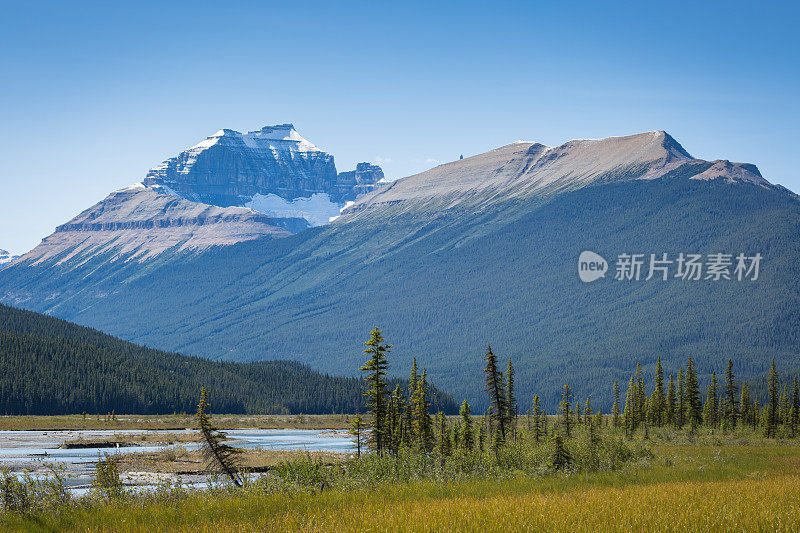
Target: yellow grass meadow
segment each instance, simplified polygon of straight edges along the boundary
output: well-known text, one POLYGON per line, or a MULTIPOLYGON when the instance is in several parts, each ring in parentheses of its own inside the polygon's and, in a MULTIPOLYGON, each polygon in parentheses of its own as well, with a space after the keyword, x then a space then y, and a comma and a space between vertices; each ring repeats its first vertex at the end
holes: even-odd
POLYGON ((121 502, 90 508, 66 510, 59 515, 34 519, 14 517, 2 523, 7 530, 138 531, 359 531, 730 531, 800 531, 800 449, 795 445, 662 446, 657 451, 657 458, 651 465, 634 465, 621 471, 583 474, 512 477, 438 484, 434 481, 385 484, 351 490, 326 490, 309 493, 267 494, 249 491, 227 495, 203 493, 173 500, 121 502))

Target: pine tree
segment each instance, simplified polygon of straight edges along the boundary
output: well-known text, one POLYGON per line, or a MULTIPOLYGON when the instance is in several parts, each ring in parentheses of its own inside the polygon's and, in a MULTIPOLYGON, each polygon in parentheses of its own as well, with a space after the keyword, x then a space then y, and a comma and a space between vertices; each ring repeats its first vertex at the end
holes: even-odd
POLYGON ((575 409, 573 412, 575 416, 573 418, 573 422, 575 426, 580 426, 583 420, 582 413, 582 405, 580 401, 577 401, 576 404, 575 409))
POLYGON ((515 373, 510 356, 507 363, 506 380, 506 413, 505 417, 507 422, 510 426, 511 431, 514 441, 516 441, 516 431, 518 410, 515 395, 515 390, 514 375, 515 373))
POLYGON ((690 424, 692 433, 694 433, 695 428, 702 423, 702 407, 698 382, 697 377, 695 364, 690 356, 687 362, 687 368, 685 376, 685 389, 684 393, 686 397, 686 422, 690 424))
POLYGON ((637 427, 645 420, 646 412, 647 412, 646 405, 647 398, 646 389, 640 363, 638 361, 636 370, 635 379, 636 386, 635 391, 635 414, 637 427))
POLYGON ((675 415, 675 424, 678 429, 682 428, 685 423, 686 400, 685 395, 685 374, 683 368, 681 367, 678 373, 678 378, 677 407, 675 415))
POLYGON ((712 379, 707 390, 706 401, 703 410, 703 420, 706 426, 713 428, 717 426, 718 420, 717 382, 716 379, 715 372, 712 372, 712 379))
POLYGON ((350 434, 356 437, 357 453, 357 457, 360 457, 361 452, 362 440, 362 435, 365 428, 365 425, 363 420, 359 413, 356 413, 351 423, 350 430, 349 429, 350 434))
POLYGON ((613 427, 616 428, 620 427, 620 391, 617 378, 615 380, 612 389, 613 404, 612 407, 613 427))
POLYGON ((486 391, 489 396, 490 402, 490 407, 489 414, 490 422, 496 423, 496 432, 500 435, 495 441, 505 442, 506 436, 506 421, 507 407, 502 373, 498 370, 496 357, 489 346, 485 355, 486 363, 485 373, 486 385, 486 391))
POLYGON ((660 356, 658 356, 656 366, 654 385, 654 390, 651 399, 651 420, 654 425, 661 426, 665 423, 665 399, 663 379, 663 370, 660 356))
POLYGON ((461 429, 460 442, 464 449, 468 451, 472 450, 474 446, 474 438, 473 433, 470 407, 466 399, 462 403, 460 411, 461 421, 461 429))
POLYGON ((547 414, 544 409, 541 409, 541 414, 539 423, 540 433, 543 436, 547 435, 548 431, 548 418, 547 414))
POLYGON ((416 389, 417 385, 417 380, 419 379, 418 368, 416 357, 412 357, 412 366, 410 375, 409 380, 409 386, 408 397, 410 398, 414 393, 416 389))
POLYGON ((766 410, 765 423, 765 436, 774 438, 777 434, 778 414, 779 405, 778 388, 778 375, 776 369, 774 357, 770 369, 768 384, 768 402, 766 410))
POLYGON ((364 393, 367 399, 366 405, 371 414, 372 422, 372 429, 369 441, 370 446, 379 453, 383 453, 387 437, 386 426, 386 410, 387 406, 386 393, 386 382, 385 377, 388 367, 387 355, 392 345, 385 344, 380 329, 376 327, 371 332, 370 339, 364 343, 367 347, 364 352, 369 358, 360 369, 366 374, 366 389, 364 393))
POLYGON ((443 411, 439 410, 436 415, 436 419, 435 419, 437 431, 436 448, 440 455, 445 456, 450 456, 452 449, 452 444, 450 438, 450 431, 447 425, 447 420, 443 411))
POLYGON ((743 426, 747 425, 751 421, 752 411, 749 388, 746 382, 743 382, 741 390, 741 395, 739 405, 739 418, 743 426))
POLYGON ((736 384, 733 369, 733 364, 731 359, 729 359, 725 375, 725 384, 724 397, 722 401, 722 415, 725 426, 735 429, 738 415, 737 399, 738 385, 736 384))
POLYGON ((540 402, 540 399, 538 395, 534 395, 533 400, 533 409, 532 413, 533 419, 533 430, 534 440, 538 446, 542 434, 541 419, 543 415, 540 402))
POLYGON ((588 427, 592 424, 592 413, 593 415, 590 399, 591 398, 587 397, 583 412, 584 418, 584 425, 588 427))
POLYGON ((666 401, 665 418, 665 423, 671 424, 675 424, 676 396, 676 392, 675 387, 674 378, 671 373, 668 388, 666 401))
POLYGON ((785 383, 780 397, 779 404, 779 424, 789 425, 790 419, 790 413, 791 409, 789 396, 788 392, 788 388, 785 383))
POLYGON ((562 398, 560 405, 561 424, 567 438, 571 437, 572 424, 571 409, 572 392, 569 384, 564 384, 562 391, 562 398))
POLYGON ((488 422, 488 418, 486 414, 482 418, 481 423, 478 430, 478 448, 481 454, 485 451, 486 429, 488 422))
POLYGON ((761 411, 759 399, 756 393, 752 406, 753 406, 751 413, 751 421, 754 432, 761 423, 761 411))
POLYGON ((196 414, 200 433, 204 442, 202 449, 202 453, 208 465, 216 464, 223 473, 228 476, 235 485, 240 487, 244 484, 238 469, 241 450, 232 447, 224 443, 227 436, 211 424, 210 407, 207 390, 203 387, 201 391, 201 395, 196 414))
POLYGON ((430 405, 428 401, 427 373, 424 369, 422 375, 417 381, 416 389, 411 401, 413 417, 412 426, 415 439, 414 443, 417 449, 427 452, 431 451, 434 443, 433 428, 432 420, 429 411, 430 405))
POLYGON ((389 399, 389 403, 387 417, 387 430, 389 437, 387 443, 387 447, 391 452, 396 453, 404 442, 406 430, 407 432, 405 415, 407 407, 404 395, 399 385, 396 386, 389 399))
POLYGON ((567 449, 560 435, 556 434, 553 438, 554 450, 551 456, 550 465, 555 470, 559 470, 567 468, 572 464, 573 460, 571 455, 567 449))
POLYGON ((634 381, 634 377, 632 376, 629 382, 629 386, 626 395, 626 400, 624 409, 625 427, 625 432, 626 436, 631 437, 634 433, 636 429, 636 416, 635 412, 636 408, 636 385, 634 381))
POLYGON ((791 418, 791 422, 790 426, 792 437, 797 436, 798 427, 800 427, 800 389, 798 385, 798 378, 795 376, 793 384, 792 405, 791 418))

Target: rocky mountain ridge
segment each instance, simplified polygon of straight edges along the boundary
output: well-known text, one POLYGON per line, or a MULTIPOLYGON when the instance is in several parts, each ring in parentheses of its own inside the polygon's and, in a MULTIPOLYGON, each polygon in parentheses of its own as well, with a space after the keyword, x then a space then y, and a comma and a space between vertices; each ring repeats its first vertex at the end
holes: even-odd
POLYGON ((220 206, 245 205, 257 195, 273 194, 289 202, 298 198, 308 198, 315 194, 327 194, 332 202, 341 204, 354 200, 358 195, 372 190, 377 182, 384 177, 380 167, 363 163, 354 171, 337 174, 333 156, 321 150, 301 136, 291 124, 282 124, 244 133, 229 129, 222 129, 198 144, 163 162, 150 170, 143 182, 145 186, 156 189, 161 188, 167 192, 187 199, 220 206))
POLYGON ((762 177, 755 165, 731 162, 726 160, 706 161, 693 158, 677 141, 664 131, 654 131, 634 135, 584 140, 571 140, 557 147, 549 147, 538 143, 520 141, 474 156, 443 164, 422 173, 400 179, 365 196, 344 211, 345 216, 361 212, 392 207, 391 212, 396 213, 411 209, 433 211, 457 209, 485 209, 488 205, 534 197, 543 198, 597 184, 625 181, 679 176, 694 179, 714 179, 723 178, 731 183, 742 182, 770 188, 783 188, 771 184, 762 177))

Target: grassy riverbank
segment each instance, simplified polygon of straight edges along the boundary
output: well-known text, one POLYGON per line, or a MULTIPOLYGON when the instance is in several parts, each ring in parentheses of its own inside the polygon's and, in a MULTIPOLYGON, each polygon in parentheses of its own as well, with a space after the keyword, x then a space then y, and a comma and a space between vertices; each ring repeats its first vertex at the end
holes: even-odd
POLYGON ((188 493, 169 492, 153 498, 120 499, 109 503, 64 507, 58 512, 32 517, 6 514, 2 525, 9 530, 152 531, 156 530, 203 531, 266 530, 270 531, 461 530, 504 531, 515 529, 539 529, 583 531, 660 530, 709 531, 732 530, 765 531, 791 531, 800 527, 800 448, 775 444, 720 445, 660 445, 654 448, 655 460, 628 465, 619 471, 544 475, 514 474, 498 479, 452 481, 414 480, 407 482, 380 482, 355 489, 266 491, 256 485, 243 489, 223 488, 208 492, 188 493))
MULTIPOLYGON (((651 530, 703 531, 737 530, 760 531, 792 531, 800 528, 800 448, 796 440, 764 439, 760 434, 740 429, 730 434, 704 429, 692 434, 662 427, 627 440, 620 431, 605 428, 601 443, 593 451, 583 430, 566 442, 574 461, 572 468, 558 472, 547 466, 553 450, 550 439, 537 446, 520 430, 520 441, 495 452, 456 454, 450 457, 404 453, 396 457, 365 456, 360 459, 291 453, 249 458, 268 465, 265 476, 252 475, 243 489, 222 483, 209 490, 195 491, 166 486, 150 495, 124 494, 110 499, 101 494, 24 513, 5 513, 0 523, 5 530, 126 531, 354 531, 549 530, 594 531, 651 530)), ((165 471, 192 463, 200 457, 160 457, 165 471)), ((139 458, 143 470, 150 460, 139 458)))

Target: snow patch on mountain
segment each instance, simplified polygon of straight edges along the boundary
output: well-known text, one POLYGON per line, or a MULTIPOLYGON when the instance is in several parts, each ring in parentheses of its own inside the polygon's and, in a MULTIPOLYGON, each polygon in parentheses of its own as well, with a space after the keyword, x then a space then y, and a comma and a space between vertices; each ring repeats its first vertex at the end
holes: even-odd
POLYGON ((315 193, 306 198, 300 197, 291 200, 287 200, 275 194, 270 193, 265 195, 256 193, 244 206, 256 211, 275 218, 304 218, 313 226, 319 226, 329 223, 332 218, 338 217, 345 205, 333 202, 327 193, 315 193))
POLYGON ((15 256, 11 255, 7 250, 0 249, 0 269, 17 259, 20 256, 15 256))

